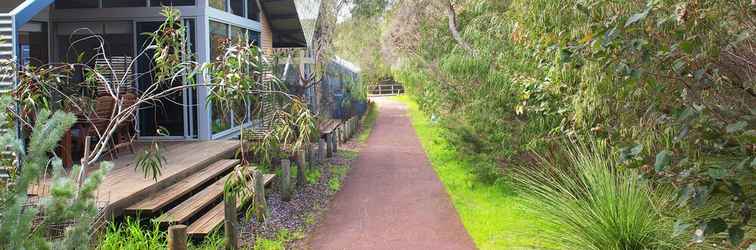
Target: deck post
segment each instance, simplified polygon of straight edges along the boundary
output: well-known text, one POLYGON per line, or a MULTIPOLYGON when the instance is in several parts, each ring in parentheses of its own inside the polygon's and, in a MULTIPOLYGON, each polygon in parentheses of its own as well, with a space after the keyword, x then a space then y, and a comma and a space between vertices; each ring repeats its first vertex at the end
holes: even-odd
POLYGON ((168 228, 168 250, 187 250, 187 226, 183 225, 173 225, 168 228))
POLYGON ((232 192, 224 195, 224 233, 226 240, 225 245, 225 249, 230 250, 234 250, 239 249, 238 242, 238 238, 239 240, 237 229, 239 224, 238 219, 238 212, 236 206, 237 199, 235 194, 232 192))
POLYGON ((301 188, 305 186, 305 181, 306 165, 307 163, 306 158, 306 154, 304 149, 301 149, 297 151, 297 182, 296 184, 298 188, 301 188))
POLYGON ((281 197, 283 201, 290 201, 292 196, 291 173, 290 165, 291 165, 290 161, 288 159, 285 159, 281 160, 281 168, 282 172, 281 181, 281 197))

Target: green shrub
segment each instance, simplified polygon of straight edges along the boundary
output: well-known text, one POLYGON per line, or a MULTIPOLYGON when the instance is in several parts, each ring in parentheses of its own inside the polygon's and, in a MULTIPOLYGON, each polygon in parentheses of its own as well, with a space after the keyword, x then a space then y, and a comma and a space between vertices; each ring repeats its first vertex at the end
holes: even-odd
POLYGON ((541 160, 539 164, 531 168, 519 168, 515 171, 516 181, 523 198, 536 213, 545 219, 547 226, 543 233, 544 239, 563 249, 627 250, 632 249, 679 249, 683 242, 679 237, 675 237, 673 231, 674 220, 661 215, 664 209, 669 209, 673 195, 669 190, 654 187, 648 182, 640 178, 636 171, 621 168, 617 158, 603 142, 588 146, 565 146, 566 150, 564 154, 541 160))

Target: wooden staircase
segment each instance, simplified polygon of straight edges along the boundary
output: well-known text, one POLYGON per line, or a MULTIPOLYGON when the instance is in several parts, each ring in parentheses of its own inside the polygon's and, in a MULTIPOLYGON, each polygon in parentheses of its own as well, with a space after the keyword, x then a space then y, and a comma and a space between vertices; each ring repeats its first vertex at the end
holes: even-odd
MULTIPOLYGON (((126 208, 126 214, 151 217, 165 225, 181 224, 188 225, 187 233, 192 237, 204 237, 222 225, 224 220, 224 205, 223 198, 224 184, 231 174, 233 168, 239 164, 238 160, 223 159, 217 161, 170 185, 151 194, 126 208)), ((275 175, 269 174, 264 176, 264 180, 267 186, 273 179, 275 175)), ((237 200, 238 208, 242 208, 247 201, 237 200)))

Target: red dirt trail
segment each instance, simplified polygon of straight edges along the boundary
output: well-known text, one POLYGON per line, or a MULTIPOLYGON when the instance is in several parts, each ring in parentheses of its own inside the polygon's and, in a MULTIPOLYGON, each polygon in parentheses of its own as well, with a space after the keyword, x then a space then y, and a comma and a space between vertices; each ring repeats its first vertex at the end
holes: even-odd
POLYGON ((308 241, 309 248, 333 250, 348 249, 453 249, 457 250, 475 249, 475 245, 462 224, 442 184, 434 172, 410 122, 406 107, 399 102, 378 97, 379 114, 371 135, 348 175, 340 192, 336 194, 324 219, 315 229, 308 241))

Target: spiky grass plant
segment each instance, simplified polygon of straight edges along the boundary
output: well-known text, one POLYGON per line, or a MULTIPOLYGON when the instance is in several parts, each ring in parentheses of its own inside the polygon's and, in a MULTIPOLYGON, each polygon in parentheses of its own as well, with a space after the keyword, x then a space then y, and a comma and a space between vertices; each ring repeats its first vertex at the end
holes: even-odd
POLYGON ((683 242, 673 236, 673 222, 661 214, 673 198, 671 193, 661 188, 652 187, 649 183, 640 178, 634 170, 620 168, 616 154, 612 154, 604 142, 563 146, 568 149, 561 154, 544 157, 536 167, 515 170, 516 181, 525 201, 539 215, 544 218, 547 225, 543 238, 561 249, 599 249, 603 250, 650 249, 678 249, 683 242))

